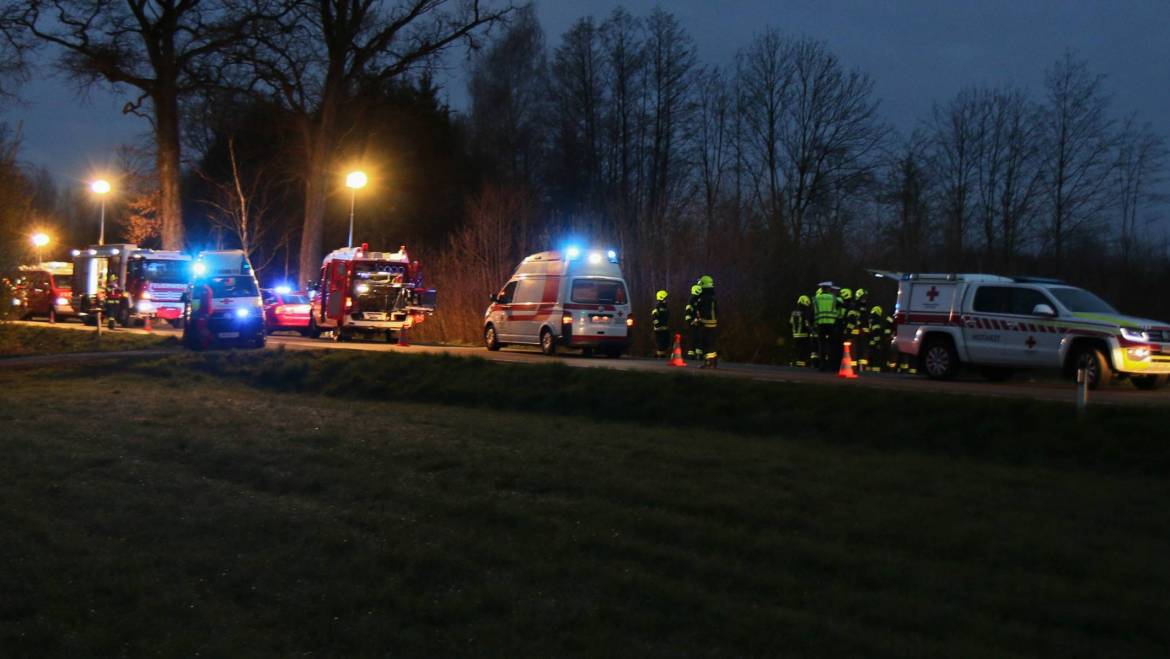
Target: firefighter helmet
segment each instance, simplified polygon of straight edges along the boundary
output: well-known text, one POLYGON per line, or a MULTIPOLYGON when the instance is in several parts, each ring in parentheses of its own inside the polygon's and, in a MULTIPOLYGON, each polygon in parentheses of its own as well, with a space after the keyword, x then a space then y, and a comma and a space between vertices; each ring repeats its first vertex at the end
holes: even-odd
POLYGON ((859 300, 864 299, 867 295, 867 290, 860 288, 855 291, 855 298, 859 300))
POLYGON ((839 296, 844 301, 850 301, 853 297, 851 289, 847 288, 841 288, 839 296))
POLYGON ((656 301, 662 301, 666 300, 668 295, 667 291, 663 290, 659 290, 656 294, 656 301))
POLYGON ((882 307, 876 305, 871 308, 870 313, 871 315, 880 316, 884 313, 882 307))
POLYGON ((800 306, 811 306, 811 301, 808 295, 801 295, 798 299, 797 304, 800 306))
POLYGON ((698 284, 696 284, 691 287, 691 295, 696 296, 700 295, 702 290, 701 286, 698 284))
POLYGON ((713 278, 708 275, 704 275, 699 279, 699 283, 702 288, 712 288, 714 285, 713 278))

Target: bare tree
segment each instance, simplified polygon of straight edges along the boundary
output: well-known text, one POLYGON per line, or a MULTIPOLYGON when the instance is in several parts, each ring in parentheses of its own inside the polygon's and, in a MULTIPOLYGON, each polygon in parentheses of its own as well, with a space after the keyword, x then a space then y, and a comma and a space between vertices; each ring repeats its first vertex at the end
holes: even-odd
POLYGON ((692 40, 674 16, 656 7, 647 20, 646 54, 650 109, 652 121, 647 167, 646 211, 650 222, 656 231, 662 231, 666 214, 677 214, 678 210, 687 204, 689 195, 684 186, 690 181, 684 170, 686 163, 682 133, 694 111, 693 89, 697 72, 695 48, 692 40))
POLYGON ((978 91, 970 88, 963 90, 944 107, 934 105, 930 126, 931 152, 929 165, 937 179, 941 213, 945 222, 943 229, 943 252, 946 263, 952 267, 958 267, 962 262, 975 193, 978 110, 978 91))
POLYGON ((41 42, 61 48, 60 68, 74 78, 84 89, 103 81, 118 90, 131 89, 137 96, 125 104, 123 112, 147 118, 154 133, 160 194, 159 206, 163 247, 179 250, 184 242, 180 188, 181 163, 180 98, 211 81, 217 69, 211 60, 237 38, 248 17, 232 11, 218 0, 7 0, 3 6, 3 16, 41 42))
POLYGON ((692 136, 702 196, 704 226, 702 234, 707 246, 715 243, 716 213, 727 191, 727 179, 734 164, 734 135, 735 107, 733 91, 729 89, 721 71, 714 69, 701 74, 697 84, 697 96, 698 110, 695 114, 692 136))
POLYGON ((640 20, 619 6, 601 26, 601 34, 604 51, 605 77, 608 93, 605 119, 607 130, 607 147, 606 166, 608 196, 618 222, 619 230, 626 234, 635 233, 633 216, 641 206, 640 171, 641 104, 643 100, 643 79, 645 63, 644 28, 640 20))
POLYGON ((587 206, 600 207, 602 135, 602 108, 604 103, 603 70, 599 30, 590 17, 579 19, 563 36, 561 45, 554 52, 550 84, 557 119, 554 142, 558 157, 551 164, 556 172, 556 196, 580 199, 587 206))
POLYGON ((1135 116, 1131 115, 1124 120, 1117 138, 1117 150, 1110 196, 1114 201, 1119 222, 1118 233, 1122 265, 1127 269, 1131 266, 1137 246, 1144 243, 1142 239, 1147 233, 1142 225, 1145 215, 1154 204, 1165 204, 1168 195, 1159 191, 1165 179, 1167 161, 1170 157, 1165 138, 1155 132, 1149 124, 1141 124, 1135 116))
POLYGON ((738 105, 744 123, 747 160, 744 167, 752 178, 751 193, 771 229, 784 230, 783 154, 782 137, 785 110, 793 73, 788 63, 788 50, 786 41, 776 29, 769 29, 754 39, 748 47, 737 55, 739 74, 739 94, 738 105))
POLYGON ((281 233, 275 241, 271 240, 273 234, 281 228, 270 219, 270 210, 275 200, 271 179, 261 167, 254 167, 247 171, 238 156, 234 136, 227 136, 227 153, 230 166, 230 178, 225 181, 218 181, 200 172, 213 191, 211 196, 202 202, 213 211, 207 216, 214 230, 234 236, 256 270, 264 270, 273 259, 288 238, 288 231, 281 233), (261 260, 261 245, 270 246, 261 260))
POLYGON ((243 71, 245 88, 282 106, 295 116, 301 133, 305 206, 299 260, 299 280, 302 284, 317 270, 322 255, 326 199, 334 186, 331 174, 335 147, 347 127, 340 125, 342 106, 353 99, 358 85, 382 85, 431 64, 435 58, 459 42, 478 48, 477 36, 512 11, 510 6, 487 8, 488 3, 477 0, 283 0, 284 11, 252 32, 248 43, 237 53, 236 64, 243 71))
POLYGON ((1045 160, 1044 190, 1048 205, 1048 224, 1045 236, 1057 268, 1061 268, 1069 239, 1088 231, 1099 224, 1107 199, 1112 146, 1111 139, 1112 122, 1108 116, 1109 99, 1103 91, 1103 76, 1091 73, 1086 62, 1074 58, 1070 51, 1046 71, 1047 100, 1042 117, 1045 160))

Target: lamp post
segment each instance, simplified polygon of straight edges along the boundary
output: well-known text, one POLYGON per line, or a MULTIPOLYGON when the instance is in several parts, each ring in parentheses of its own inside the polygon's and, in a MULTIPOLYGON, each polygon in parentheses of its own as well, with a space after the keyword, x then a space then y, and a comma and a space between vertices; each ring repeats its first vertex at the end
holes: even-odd
POLYGON ((103 179, 99 179, 92 182, 91 187, 92 192, 98 195, 101 201, 100 227, 98 245, 104 245, 104 229, 105 207, 105 197, 111 190, 111 186, 109 182, 103 179))
POLYGON ((36 250, 37 261, 39 266, 43 263, 42 254, 42 248, 50 242, 50 238, 47 234, 38 232, 38 233, 32 235, 31 240, 36 250))
POLYGON ((349 223, 348 247, 352 247, 353 243, 354 210, 356 199, 356 191, 366 185, 368 181, 366 174, 360 170, 350 172, 346 177, 346 186, 351 189, 351 209, 349 223))

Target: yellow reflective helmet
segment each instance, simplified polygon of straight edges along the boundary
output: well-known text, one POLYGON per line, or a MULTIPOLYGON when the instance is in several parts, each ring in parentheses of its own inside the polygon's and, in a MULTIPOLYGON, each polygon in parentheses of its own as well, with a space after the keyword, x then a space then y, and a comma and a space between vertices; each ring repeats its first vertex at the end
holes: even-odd
POLYGON ((852 290, 848 288, 842 288, 839 295, 842 300, 851 300, 853 296, 852 294, 852 290))
POLYGON ((703 288, 710 288, 714 286, 713 278, 708 275, 703 275, 699 280, 699 285, 703 288))
POLYGON ((666 300, 668 295, 667 291, 663 290, 659 290, 656 294, 656 301, 662 301, 666 300))
POLYGON ((811 306, 811 301, 808 295, 802 295, 798 297, 797 305, 802 306, 811 306))
POLYGON ((855 296, 858 300, 859 299, 866 297, 868 292, 862 288, 856 289, 855 296))
POLYGON ((697 296, 701 294, 702 289, 699 284, 696 284, 691 287, 691 291, 690 291, 692 295, 697 296))
POLYGON ((871 308, 870 313, 873 315, 880 316, 883 314, 883 310, 881 306, 876 305, 871 308))

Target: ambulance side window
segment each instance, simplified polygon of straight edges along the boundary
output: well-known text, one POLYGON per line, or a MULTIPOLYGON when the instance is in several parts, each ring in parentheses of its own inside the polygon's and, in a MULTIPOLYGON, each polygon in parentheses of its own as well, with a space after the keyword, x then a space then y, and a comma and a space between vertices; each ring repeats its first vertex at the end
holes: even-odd
POLYGON ((509 304, 512 302, 518 282, 514 281, 507 284, 501 292, 499 303, 504 304, 509 304))
POLYGON ((976 292, 973 304, 974 312, 1000 314, 1009 312, 1012 289, 1007 287, 995 286, 980 286, 976 292))
POLYGON ((1013 289, 1011 313, 1017 315, 1033 315, 1033 311, 1036 305, 1044 304, 1055 308, 1050 300, 1040 292, 1033 289, 1023 288, 1013 289))
POLYGON ((513 303, 537 303, 541 302, 544 285, 543 280, 535 279, 523 279, 518 282, 513 297, 513 303))

